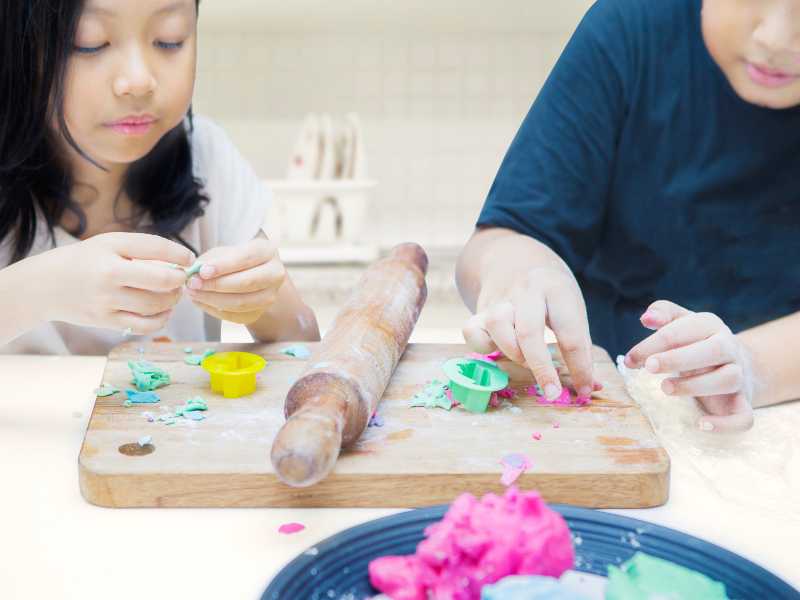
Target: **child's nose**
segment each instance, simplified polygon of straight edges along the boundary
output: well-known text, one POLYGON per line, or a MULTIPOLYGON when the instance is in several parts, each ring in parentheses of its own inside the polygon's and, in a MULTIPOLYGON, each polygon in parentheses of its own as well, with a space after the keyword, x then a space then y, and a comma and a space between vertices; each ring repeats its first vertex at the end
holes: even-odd
POLYGON ((136 49, 133 49, 125 54, 125 59, 114 81, 114 93, 119 96, 129 95, 138 96, 144 96, 150 94, 155 90, 157 83, 152 71, 149 67, 142 52, 136 49))
POLYGON ((787 52, 797 54, 800 50, 800 12, 792 0, 788 0, 773 5, 763 16, 754 33, 754 38, 757 43, 770 52, 772 56, 787 52))

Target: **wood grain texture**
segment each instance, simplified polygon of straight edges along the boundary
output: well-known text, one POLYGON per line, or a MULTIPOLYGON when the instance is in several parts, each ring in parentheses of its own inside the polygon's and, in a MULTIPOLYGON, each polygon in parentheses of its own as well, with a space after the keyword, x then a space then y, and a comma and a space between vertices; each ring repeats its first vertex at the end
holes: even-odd
MULTIPOLYGON (((341 456, 329 478, 309 488, 292 488, 279 481, 267 457, 275 435, 284 423, 283 402, 292 383, 305 370, 305 361, 278 354, 286 344, 194 345, 195 349, 244 350, 263 355, 268 361, 255 395, 231 400, 211 393, 206 372, 183 363, 183 344, 153 344, 145 346, 145 358, 161 365, 171 373, 174 383, 157 391, 163 399, 159 406, 124 408, 121 394, 97 399, 79 458, 81 492, 90 503, 112 507, 414 507, 450 502, 460 493, 502 492, 500 459, 508 453, 525 452, 534 466, 517 481, 523 489, 540 489, 546 500, 590 507, 629 508, 657 506, 667 501, 669 485, 669 459, 639 407, 625 391, 623 380, 605 352, 594 349, 596 375, 605 387, 588 407, 540 406, 523 392, 532 380, 527 370, 503 360, 500 365, 511 374, 511 384, 521 392, 513 410, 505 407, 479 416, 460 410, 448 411, 409 407, 409 400, 429 379, 443 379, 441 365, 448 359, 466 354, 466 347, 458 345, 409 345, 385 393, 379 411, 386 421, 383 428, 371 428, 341 456), (180 420, 173 427, 147 421, 142 414, 148 410, 157 415, 199 394, 210 404, 206 421, 180 420), (144 456, 124 456, 118 448, 151 434, 156 451, 144 456), (532 440, 533 432, 541 432, 541 441, 532 440)), ((127 360, 140 358, 133 342, 112 351, 103 380, 122 388, 130 387, 127 360)))

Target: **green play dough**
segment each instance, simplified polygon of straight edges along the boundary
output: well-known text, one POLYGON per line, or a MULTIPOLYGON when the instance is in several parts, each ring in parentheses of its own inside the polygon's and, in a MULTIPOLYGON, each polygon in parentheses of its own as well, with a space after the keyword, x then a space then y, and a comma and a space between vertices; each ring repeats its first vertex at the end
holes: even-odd
POLYGON ((650 600, 654 598, 665 600, 728 600, 724 585, 698 572, 643 553, 637 553, 630 560, 618 567, 608 566, 608 581, 605 600, 650 600))
POLYGON ((189 365, 196 366, 200 366, 205 358, 211 356, 217 352, 212 349, 208 349, 201 355, 191 354, 186 356, 184 359, 184 362, 189 365))
POLYGON ((193 264, 192 266, 185 270, 187 280, 188 279, 200 272, 204 264, 198 261, 193 264))
POLYGON ((184 416, 188 413, 196 411, 206 411, 208 408, 206 401, 200 396, 191 398, 186 401, 185 405, 176 409, 175 416, 184 416))
POLYGON ((129 361, 128 364, 133 376, 132 383, 139 391, 151 391, 167 385, 171 382, 170 375, 165 371, 159 367, 147 361, 129 361))
POLYGON ((452 403, 451 399, 447 397, 446 390, 446 385, 438 380, 434 380, 429 384, 420 392, 413 397, 410 404, 411 407, 442 408, 449 411, 452 407, 452 403))

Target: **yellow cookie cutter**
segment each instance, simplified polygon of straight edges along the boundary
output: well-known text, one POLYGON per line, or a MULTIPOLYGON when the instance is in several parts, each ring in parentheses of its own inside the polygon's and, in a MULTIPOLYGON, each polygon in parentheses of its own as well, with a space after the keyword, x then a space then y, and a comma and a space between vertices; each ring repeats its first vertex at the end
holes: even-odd
POLYGON ((261 356, 245 352, 226 352, 215 354, 204 359, 201 364, 202 368, 210 374, 211 389, 227 398, 236 398, 253 393, 256 388, 256 374, 266 366, 267 361, 261 356))

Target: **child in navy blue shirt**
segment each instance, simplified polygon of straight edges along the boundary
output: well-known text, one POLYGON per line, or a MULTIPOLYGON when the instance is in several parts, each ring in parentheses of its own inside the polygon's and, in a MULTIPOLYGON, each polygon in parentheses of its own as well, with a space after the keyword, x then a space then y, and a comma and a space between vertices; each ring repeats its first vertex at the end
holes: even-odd
POLYGON ((460 257, 457 277, 462 296, 475 314, 464 328, 466 340, 479 351, 499 349, 515 361, 528 364, 549 398, 560 395, 560 382, 542 338, 546 324, 554 331, 578 393, 590 393, 594 386, 590 354, 592 341, 615 355, 627 352, 625 365, 673 375, 662 384, 666 394, 697 396, 706 412, 697 425, 707 431, 747 429, 752 423, 752 408, 800 397, 800 374, 791 363, 800 348, 800 95, 800 4, 795 0, 600 0, 586 14, 550 75, 507 153, 479 218, 476 231, 460 257))

